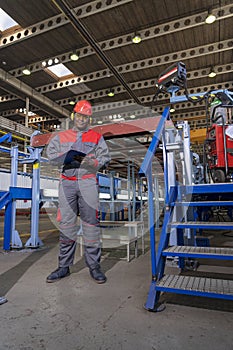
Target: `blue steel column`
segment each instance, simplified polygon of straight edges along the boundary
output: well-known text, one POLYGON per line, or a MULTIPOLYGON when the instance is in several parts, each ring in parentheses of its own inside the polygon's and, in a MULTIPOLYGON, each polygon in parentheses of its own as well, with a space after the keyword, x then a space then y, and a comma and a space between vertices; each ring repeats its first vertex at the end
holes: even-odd
POLYGON ((154 208, 154 195, 153 186, 152 167, 152 163, 151 165, 150 163, 147 177, 148 185, 148 192, 149 212, 149 228, 150 236, 151 256, 152 275, 152 279, 153 281, 156 277, 156 248, 155 231, 155 227, 154 208))
MULTIPOLYGON (((156 278, 157 280, 156 271, 156 250, 155 231, 154 212, 153 191, 152 168, 152 161, 161 136, 165 126, 166 121, 169 115, 170 108, 166 107, 163 112, 157 128, 155 132, 143 162, 140 169, 139 173, 141 176, 146 175, 148 183, 148 190, 149 212, 150 238, 151 253, 152 275, 152 280, 149 291, 146 303, 145 304, 145 309, 150 310, 154 310, 156 302, 156 278)), ((158 312, 162 310, 157 309, 158 312)))
POLYGON ((37 148, 36 147, 33 151, 33 155, 35 160, 33 164, 32 190, 32 198, 31 219, 31 236, 26 243, 25 246, 35 248, 44 244, 42 242, 38 235, 39 225, 39 212, 40 190, 40 154, 42 150, 43 149, 37 148))
POLYGON ((128 199, 127 207, 128 209, 128 221, 131 221, 131 198, 130 200, 131 196, 131 169, 130 162, 128 159, 127 168, 127 183, 128 199))
POLYGON ((114 176, 114 172, 110 172, 110 194, 111 198, 110 207, 110 219, 111 221, 115 221, 116 220, 115 213, 115 203, 114 205, 115 197, 115 187, 114 176))
POLYGON ((12 206, 12 200, 10 199, 8 203, 7 205, 6 203, 5 210, 4 227, 4 240, 3 249, 6 250, 10 250, 11 234, 11 229, 12 225, 11 224, 12 206))
MULTIPOLYGON (((11 247, 14 248, 22 248, 22 242, 19 235, 18 231, 15 229, 16 217, 16 200, 12 198, 11 220, 11 228, 10 233, 11 231, 11 247)), ((17 182, 18 162, 18 146, 13 146, 11 149, 11 187, 17 187, 17 182)))

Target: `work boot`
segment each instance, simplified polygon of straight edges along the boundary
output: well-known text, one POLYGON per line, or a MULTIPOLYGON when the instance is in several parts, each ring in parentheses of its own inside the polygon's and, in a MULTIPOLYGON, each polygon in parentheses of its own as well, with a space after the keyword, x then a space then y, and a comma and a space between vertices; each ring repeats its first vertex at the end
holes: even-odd
POLYGON ((46 282, 51 283, 55 282, 61 279, 62 278, 66 277, 70 275, 70 272, 69 267, 59 267, 54 271, 47 277, 46 282))
POLYGON ((100 269, 100 267, 97 267, 93 269, 90 269, 90 274, 93 279, 99 284, 101 284, 105 283, 107 279, 105 275, 100 269))

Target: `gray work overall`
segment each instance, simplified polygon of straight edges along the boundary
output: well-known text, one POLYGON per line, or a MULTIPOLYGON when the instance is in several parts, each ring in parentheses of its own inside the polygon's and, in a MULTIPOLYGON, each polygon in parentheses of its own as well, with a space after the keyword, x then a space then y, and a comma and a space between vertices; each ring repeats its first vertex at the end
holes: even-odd
POLYGON ((77 233, 79 229, 77 225, 77 214, 80 214, 82 225, 82 232, 84 240, 84 255, 87 266, 92 269, 98 266, 100 262, 101 253, 100 244, 100 231, 98 215, 99 204, 97 183, 94 177, 77 180, 71 180, 63 178, 61 179, 59 187, 59 203, 60 239, 59 267, 67 267, 73 264, 74 257, 76 246, 77 233))
POLYGON ((78 131, 72 129, 58 133, 50 142, 47 149, 47 155, 52 164, 61 165, 61 177, 59 187, 59 198, 58 219, 60 227, 60 240, 59 267, 67 267, 73 264, 76 245, 77 233, 79 229, 77 222, 77 215, 80 215, 82 226, 82 232, 84 240, 84 253, 87 266, 91 269, 99 267, 101 254, 100 239, 100 231, 98 214, 99 206, 98 185, 96 179, 96 172, 110 161, 110 157, 108 149, 102 135, 92 130, 78 131), (70 150, 80 151, 95 161, 92 167, 82 166, 82 162, 74 161, 65 166, 65 157, 70 150))

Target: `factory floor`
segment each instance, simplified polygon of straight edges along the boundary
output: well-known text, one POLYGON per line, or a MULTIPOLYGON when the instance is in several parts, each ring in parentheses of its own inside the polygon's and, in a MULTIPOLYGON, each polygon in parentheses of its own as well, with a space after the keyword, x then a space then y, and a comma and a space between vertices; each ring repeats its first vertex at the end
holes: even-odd
MULTIPOLYGON (((40 222, 44 246, 36 250, 28 249, 16 250, 8 252, 0 251, 0 296, 6 295, 8 303, 0 305, 1 320, 0 335, 0 350, 12 349, 17 350, 125 350, 165 350, 169 349, 178 350, 182 349, 193 350, 233 350, 233 302, 206 298, 182 296, 171 294, 164 294, 161 299, 166 305, 166 309, 159 313, 148 312, 142 307, 146 300, 150 282, 151 269, 149 244, 147 239, 147 247, 145 255, 141 254, 129 262, 120 259, 123 250, 117 253, 117 249, 103 249, 102 268, 108 279, 106 284, 98 285, 91 279, 83 258, 77 249, 76 260, 70 276, 55 283, 49 284, 45 282, 46 276, 57 267, 58 239, 58 232, 43 219, 40 222)), ((199 270, 203 273, 209 269, 213 269, 218 274, 224 269, 228 274, 232 273, 232 265, 226 266, 204 265, 200 264, 199 270)), ((166 268, 177 272, 178 268, 171 265, 166 268)))

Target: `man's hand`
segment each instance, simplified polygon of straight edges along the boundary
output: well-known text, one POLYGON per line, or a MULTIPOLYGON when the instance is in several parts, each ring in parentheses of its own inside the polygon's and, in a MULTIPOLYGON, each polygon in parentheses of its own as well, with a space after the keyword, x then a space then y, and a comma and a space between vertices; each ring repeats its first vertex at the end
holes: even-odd
POLYGON ((96 162, 97 162, 95 158, 92 158, 87 156, 82 160, 81 165, 86 168, 96 168, 96 162))
POLYGON ((81 163, 82 162, 84 158, 83 157, 79 155, 75 155, 73 158, 73 160, 77 161, 81 163))

